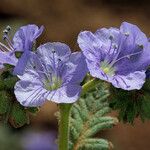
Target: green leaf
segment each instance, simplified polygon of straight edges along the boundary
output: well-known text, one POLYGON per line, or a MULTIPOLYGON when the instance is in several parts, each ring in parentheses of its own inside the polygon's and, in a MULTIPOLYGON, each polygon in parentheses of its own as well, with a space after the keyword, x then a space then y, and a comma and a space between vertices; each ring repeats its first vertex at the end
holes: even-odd
POLYGON ((126 91, 121 89, 117 89, 111 86, 110 90, 111 92, 110 99, 109 104, 110 102, 110 107, 115 110, 119 111, 119 117, 118 115, 119 120, 124 122, 125 123, 129 123, 133 124, 135 118, 140 117, 142 121, 145 121, 146 119, 150 119, 150 91, 148 91, 148 87, 147 84, 149 83, 145 83, 144 87, 140 90, 126 91))
POLYGON ((39 112, 39 107, 28 107, 27 110, 28 111, 34 115, 38 112, 39 112))
POLYGON ((83 97, 78 100, 73 106, 71 112, 70 131, 70 146, 69 150, 107 150, 111 148, 112 146, 109 141, 102 139, 94 138, 95 134, 99 132, 100 131, 113 127, 118 121, 117 119, 109 116, 105 115, 110 112, 109 104, 107 100, 108 96, 109 96, 109 92, 105 86, 105 82, 98 85, 98 86, 95 90, 87 94, 83 97))
POLYGON ((18 127, 20 127, 26 124, 29 124, 29 117, 26 111, 26 109, 17 102, 16 101, 13 105, 11 113, 11 117, 10 115, 11 119, 11 122, 13 126, 17 128, 18 127))
POLYGON ((79 149, 86 150, 107 150, 112 148, 113 147, 112 144, 107 141, 108 140, 102 139, 98 139, 94 138, 96 139, 91 138, 90 140, 90 138, 88 139, 83 140, 83 144, 79 147, 79 149))
POLYGON ((14 90, 14 87, 17 81, 18 81, 18 77, 16 76, 12 76, 12 74, 8 71, 6 71, 2 73, 0 77, 0 90, 4 90, 7 91, 5 90, 11 91, 9 90, 14 90))
POLYGON ((13 77, 11 77, 4 79, 4 83, 6 90, 10 90, 10 89, 14 90, 14 87, 16 83, 18 80, 19 79, 15 76, 13 77))
POLYGON ((10 102, 8 94, 6 91, 0 91, 0 114, 2 114, 6 113, 10 104, 10 102))

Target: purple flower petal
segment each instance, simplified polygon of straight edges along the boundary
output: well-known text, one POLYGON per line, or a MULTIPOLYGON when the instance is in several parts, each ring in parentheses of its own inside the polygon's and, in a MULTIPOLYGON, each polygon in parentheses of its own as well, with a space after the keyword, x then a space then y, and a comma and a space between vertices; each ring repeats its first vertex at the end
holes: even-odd
POLYGON ((68 64, 67 62, 67 67, 66 71, 64 71, 65 73, 63 75, 64 80, 68 81, 72 83, 78 83, 82 82, 84 77, 85 77, 85 75, 88 71, 86 61, 85 63, 85 58, 83 54, 80 52, 74 52, 76 53, 72 53, 70 56, 70 60, 68 64))
POLYGON ((29 59, 30 55, 30 53, 24 52, 21 57, 18 61, 18 62, 15 68, 14 69, 13 74, 16 75, 23 75, 24 71, 25 68, 29 59))
POLYGON ((38 47, 37 52, 38 57, 42 60, 44 60, 45 63, 49 65, 55 65, 57 66, 59 61, 58 60, 64 61, 62 62, 68 61, 70 54, 71 56, 71 51, 69 47, 69 46, 66 45, 66 44, 58 42, 49 43, 51 42, 44 44, 38 47))
POLYGON ((40 29, 38 26, 34 25, 25 25, 27 26, 22 26, 15 34, 13 38, 13 46, 16 51, 31 51, 33 42, 42 34, 44 28, 43 27, 42 25, 40 29))
POLYGON ((133 73, 131 73, 125 76, 121 75, 118 75, 114 76, 112 83, 113 85, 114 86, 118 88, 121 88, 125 90, 132 90, 137 89, 137 90, 141 89, 145 81, 145 76, 146 78, 145 71, 137 71, 133 73))
POLYGON ((125 22, 123 22, 120 27, 120 31, 123 33, 131 35, 130 36, 130 41, 135 42, 131 44, 136 44, 143 45, 148 42, 146 41, 148 40, 145 34, 135 25, 125 22))
POLYGON ((19 76, 20 80, 21 79, 23 80, 18 81, 15 86, 15 94, 17 99, 20 103, 21 104, 24 106, 34 107, 35 106, 40 106, 46 101, 47 91, 47 90, 43 88, 43 83, 40 81, 38 73, 37 73, 33 70, 28 70, 30 71, 26 71, 26 72, 23 76, 19 76))
POLYGON ((100 40, 98 40, 98 38, 92 33, 88 31, 83 31, 85 32, 80 32, 80 34, 78 36, 78 43, 83 52, 87 59, 91 60, 95 59, 99 60, 100 57, 103 57, 104 53, 98 50, 100 49, 101 49, 102 44, 100 40), (96 48, 97 50, 95 50, 96 48))
POLYGON ((8 64, 16 66, 14 65, 16 65, 18 60, 13 53, 9 52, 1 52, 0 50, 0 63, 3 64, 8 64))
POLYGON ((48 95, 47 99, 56 103, 74 103, 79 98, 81 90, 81 86, 76 84, 70 84, 68 83, 67 85, 63 86, 55 91, 53 91, 48 95))

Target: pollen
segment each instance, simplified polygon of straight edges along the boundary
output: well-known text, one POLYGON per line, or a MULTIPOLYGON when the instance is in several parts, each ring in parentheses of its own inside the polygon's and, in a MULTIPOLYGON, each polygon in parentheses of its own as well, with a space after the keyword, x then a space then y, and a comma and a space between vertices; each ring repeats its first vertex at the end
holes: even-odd
POLYGON ((104 73, 110 76, 113 76, 115 73, 115 68, 108 63, 109 62, 103 61, 100 63, 100 69, 102 69, 104 73))
POLYGON ((111 70, 107 67, 103 69, 104 73, 107 73, 105 74, 109 73, 109 70, 111 70))
POLYGON ((52 80, 50 81, 51 80, 46 80, 44 83, 46 89, 52 91, 50 90, 55 90, 61 87, 62 83, 62 80, 59 78, 55 76, 52 76, 52 80))

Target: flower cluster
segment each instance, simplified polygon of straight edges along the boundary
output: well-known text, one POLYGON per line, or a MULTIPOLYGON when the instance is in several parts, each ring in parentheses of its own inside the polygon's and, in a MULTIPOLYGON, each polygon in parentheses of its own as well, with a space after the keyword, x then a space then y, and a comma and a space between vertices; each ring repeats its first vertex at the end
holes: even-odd
POLYGON ((43 31, 43 26, 39 27, 35 25, 29 25, 21 27, 15 34, 11 42, 9 38, 9 33, 10 27, 7 27, 4 31, 4 39, 7 43, 7 46, 0 42, 0 69, 4 67, 5 64, 9 64, 14 66, 13 74, 18 76, 20 80, 15 84, 15 94, 18 101, 25 106, 40 106, 47 100, 49 100, 58 103, 74 103, 79 97, 82 89, 80 85, 88 71, 93 77, 110 82, 114 87, 129 90, 141 89, 145 81, 146 75, 149 76, 148 66, 150 65, 150 44, 148 39, 144 33, 135 25, 125 22, 121 24, 120 29, 116 28, 105 28, 99 29, 94 33, 87 31, 81 32, 78 37, 78 44, 82 51, 71 53, 70 48, 66 44, 58 42, 48 43, 41 45, 33 52, 33 46, 36 40, 41 34, 43 31), (16 57, 16 52, 21 52, 21 57, 16 57))

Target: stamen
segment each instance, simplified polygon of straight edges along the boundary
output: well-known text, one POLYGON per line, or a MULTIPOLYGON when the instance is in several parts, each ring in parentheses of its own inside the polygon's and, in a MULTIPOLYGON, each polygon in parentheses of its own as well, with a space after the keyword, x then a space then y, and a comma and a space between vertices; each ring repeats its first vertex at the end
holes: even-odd
POLYGON ((58 82, 60 75, 60 71, 59 73, 60 68, 61 60, 62 59, 58 58, 58 63, 56 72, 57 82, 58 82))
POLYGON ((8 34, 8 30, 4 29, 6 30, 3 30, 4 35, 7 35, 8 34))
POLYGON ((10 40, 8 36, 9 35, 4 35, 3 37, 3 41, 4 39, 8 44, 8 45, 12 51, 14 50, 13 45, 10 40))
POLYGON ((57 52, 53 49, 52 48, 52 53, 56 53, 57 52))
POLYGON ((111 42, 110 47, 108 51, 108 53, 109 55, 112 47, 112 41, 113 37, 111 35, 109 38, 111 42))
POLYGON ((113 35, 110 35, 109 39, 112 41, 114 39, 113 35))
POLYGON ((122 39, 121 42, 118 47, 117 50, 118 51, 116 56, 115 57, 113 62, 116 61, 116 60, 118 57, 121 51, 121 47, 123 43, 125 43, 127 39, 129 35, 127 33, 128 36, 127 35, 124 41, 122 39))
POLYGON ((55 59, 55 54, 56 52, 53 47, 52 52, 53 54, 52 59, 53 63, 54 71, 56 70, 56 65, 55 62, 56 64, 55 59))
POLYGON ((143 49, 145 47, 143 45, 139 45, 138 44, 139 48, 143 49))
POLYGON ((123 34, 125 34, 125 36, 129 36, 129 34, 131 33, 127 32, 123 34))
POLYGON ((61 60, 59 57, 58 61, 60 62, 61 60))
POLYGON ((11 51, 11 49, 10 49, 2 43, 0 42, 1 49, 4 51, 11 51))
POLYGON ((112 62, 114 63, 109 64, 112 66, 119 61, 125 58, 131 59, 129 58, 132 56, 134 56, 139 54, 143 52, 141 51, 139 52, 138 52, 127 55, 124 56, 115 61, 112 62))

